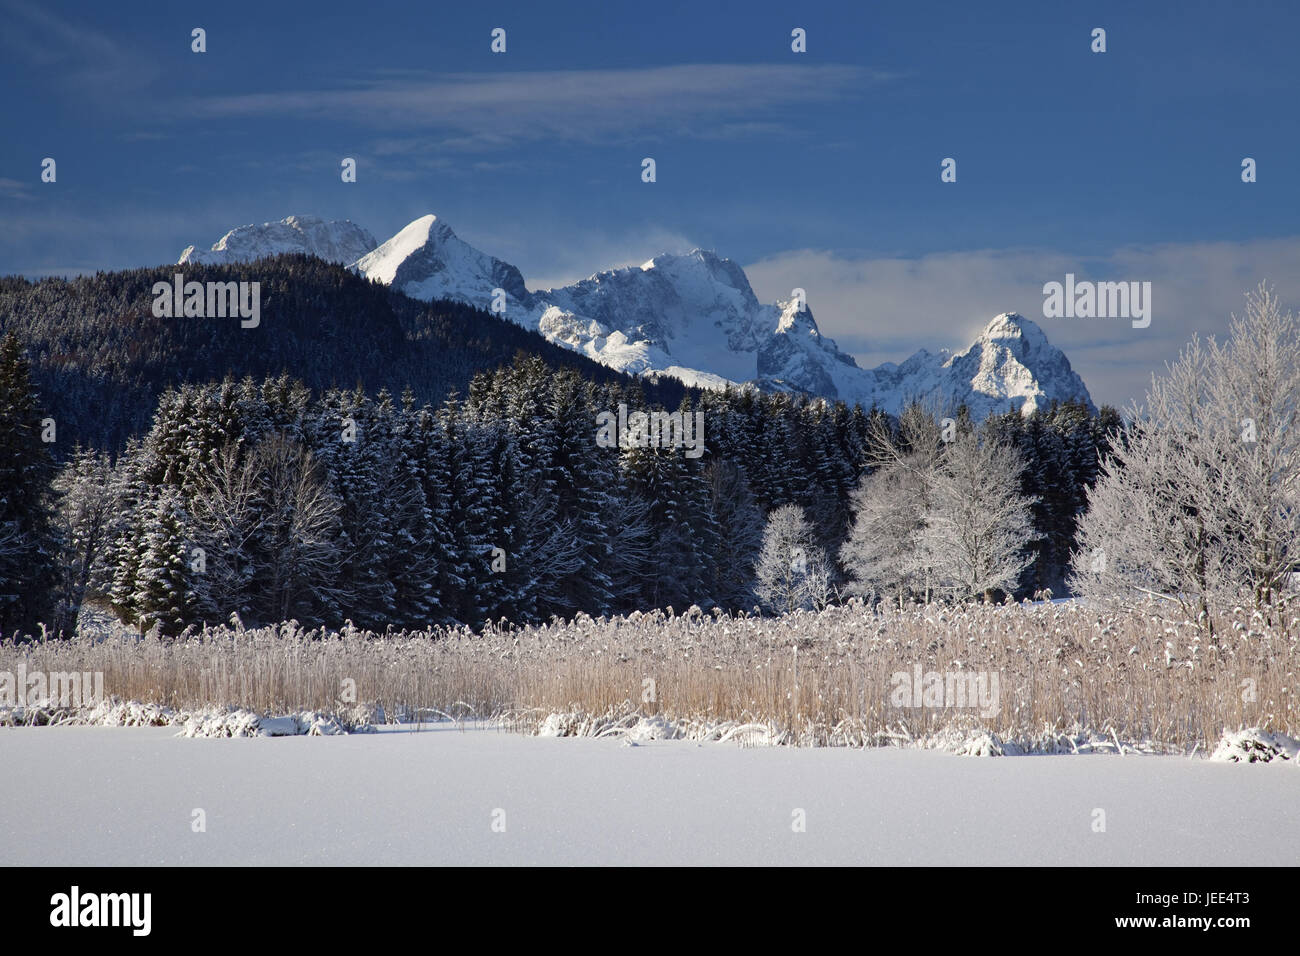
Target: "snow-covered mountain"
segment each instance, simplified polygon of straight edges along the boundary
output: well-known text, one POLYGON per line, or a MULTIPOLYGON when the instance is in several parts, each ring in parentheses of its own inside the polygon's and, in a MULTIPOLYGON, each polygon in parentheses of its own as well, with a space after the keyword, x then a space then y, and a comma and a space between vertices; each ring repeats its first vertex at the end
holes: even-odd
POLYGON ((350 261, 355 269, 370 278, 393 286, 410 297, 423 300, 454 299, 490 309, 494 289, 501 288, 507 293, 507 304, 531 306, 533 301, 517 268, 479 251, 458 238, 446 224, 433 215, 426 215, 410 223, 389 240, 350 261))
POLYGON ((326 221, 313 217, 290 216, 277 222, 241 226, 230 231, 208 249, 202 251, 192 244, 182 252, 178 264, 194 263, 215 265, 246 261, 286 253, 304 253, 347 266, 377 246, 376 240, 367 230, 349 221, 326 221))
POLYGON ((530 292, 519 269, 467 244, 433 214, 418 218, 380 246, 354 224, 295 218, 230 232, 207 254, 186 250, 184 261, 215 261, 197 257, 220 254, 229 262, 284 251, 286 226, 300 241, 293 249, 348 263, 358 272, 421 300, 453 299, 495 312, 560 344, 628 374, 667 374, 703 388, 750 383, 764 389, 794 391, 898 412, 912 399, 944 411, 965 403, 977 419, 1016 408, 1025 413, 1071 397, 1092 403, 1084 383, 1036 324, 1013 312, 996 316, 968 348, 958 353, 919 351, 902 363, 864 369, 819 331, 811 309, 795 300, 759 303, 741 267, 707 250, 655 257, 640 266, 603 271, 567 287, 530 292), (371 243, 349 260, 339 253, 345 245, 354 251, 366 239, 371 243))

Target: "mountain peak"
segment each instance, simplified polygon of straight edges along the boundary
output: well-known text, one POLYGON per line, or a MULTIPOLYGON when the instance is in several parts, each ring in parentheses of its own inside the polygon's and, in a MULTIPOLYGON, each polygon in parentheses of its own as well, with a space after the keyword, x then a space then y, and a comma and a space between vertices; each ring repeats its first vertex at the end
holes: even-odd
POLYGON ((693 261, 711 266, 730 261, 718 255, 715 251, 700 247, 696 247, 684 253, 661 253, 642 264, 641 269, 646 270, 674 262, 693 261))
POLYGON ((1007 312, 993 318, 970 347, 947 358, 944 364, 961 380, 969 383, 977 418, 1000 410, 1015 409, 1025 413, 1044 409, 1054 401, 1081 400, 1092 407, 1091 398, 1082 380, 1073 370, 1065 354, 1050 343, 1046 335, 1037 324, 1021 315, 1007 312))
POLYGON ((444 241, 456 238, 455 233, 447 223, 434 214, 430 213, 415 219, 401 230, 394 238, 405 236, 412 240, 417 239, 421 242, 426 242, 431 240, 444 241))
POLYGON ((1021 339, 1030 344, 1037 346, 1047 343, 1047 336, 1037 324, 1018 313, 1006 312, 995 316, 986 326, 979 336, 979 340, 988 341, 1003 339, 1021 339))
POLYGON ((518 269, 478 250, 461 240, 445 222, 431 213, 412 221, 386 242, 356 260, 351 266, 368 278, 393 286, 412 298, 428 300, 438 298, 459 299, 486 310, 492 307, 495 289, 503 289, 516 308, 531 308, 532 298, 518 269))
MULTIPOLYGON (((900 363, 865 370, 821 332, 807 303, 792 299, 760 304, 741 266, 704 248, 657 255, 641 265, 605 270, 572 285, 530 293, 518 268, 466 244, 441 218, 429 213, 410 222, 382 245, 370 244, 349 261, 353 270, 420 300, 451 299, 500 313, 500 290, 505 292, 503 317, 612 368, 630 374, 671 375, 689 384, 710 388, 749 383, 899 413, 911 400, 949 408, 966 405, 976 419, 1012 410, 1027 413, 1073 397, 1092 404, 1086 388, 1062 352, 1051 345, 1041 327, 1017 312, 996 315, 966 350, 958 352, 920 350, 900 363)), ((307 217, 291 217, 280 222, 232 230, 211 254, 256 259, 282 232, 298 239, 295 249, 340 260, 339 254, 325 255, 312 237, 353 224, 327 223, 307 217)))
POLYGON ((341 264, 351 263, 374 247, 377 241, 368 231, 348 220, 327 221, 317 217, 291 215, 282 220, 241 226, 229 231, 207 250, 190 244, 181 254, 177 264, 223 264, 246 261, 286 253, 303 253, 341 264))

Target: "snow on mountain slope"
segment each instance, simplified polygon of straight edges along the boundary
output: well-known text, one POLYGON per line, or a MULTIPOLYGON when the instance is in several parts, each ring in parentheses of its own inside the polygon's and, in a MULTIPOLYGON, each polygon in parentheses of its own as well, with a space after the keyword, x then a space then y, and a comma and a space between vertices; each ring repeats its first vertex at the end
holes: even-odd
POLYGON ((426 215, 410 223, 389 240, 356 260, 352 267, 369 278, 391 285, 411 297, 424 300, 447 298, 463 301, 483 309, 491 309, 494 288, 501 288, 508 294, 507 311, 532 308, 532 299, 517 268, 478 250, 459 239, 446 224, 433 215, 426 215))
POLYGON ((768 308, 758 303, 741 268, 707 251, 697 250, 683 256, 658 256, 641 266, 602 272, 571 286, 535 293, 536 298, 550 305, 538 328, 552 341, 581 342, 578 349, 605 363, 634 374, 674 366, 705 372, 732 382, 750 381, 757 375, 756 350, 761 340, 771 331, 768 308))
POLYGON ((833 340, 820 333, 810 308, 793 300, 783 300, 769 307, 768 326, 770 330, 758 352, 759 380, 769 387, 782 387, 815 395, 871 405, 871 400, 864 397, 873 389, 871 374, 858 367, 852 357, 840 351, 833 340))
POLYGON ((177 263, 220 264, 248 261, 263 257, 285 253, 307 253, 335 263, 350 264, 375 247, 377 241, 368 231, 350 221, 326 221, 313 217, 290 216, 281 221, 242 226, 230 231, 209 249, 201 250, 191 244, 182 253, 177 263))
POLYGON ((1037 324, 1015 313, 1003 313, 993 319, 970 347, 948 359, 944 366, 948 373, 950 392, 959 384, 965 393, 957 395, 971 407, 972 415, 978 418, 1020 404, 1025 410, 1044 409, 1053 402, 1082 397, 1091 406, 1091 400, 1084 382, 1072 368, 1065 354, 1051 344, 1037 324))
MULTIPOLYGON (((760 304, 740 266, 707 250, 657 256, 640 266, 607 270, 566 287, 531 292, 517 268, 469 245, 433 214, 415 220, 377 248, 367 232, 371 246, 347 262, 359 273, 420 300, 453 299, 487 310, 504 305, 504 317, 605 365, 630 374, 674 376, 691 385, 710 388, 749 382, 767 390, 786 390, 899 412, 909 401, 920 400, 937 411, 950 411, 965 403, 977 420, 1001 411, 1044 409, 1054 400, 1078 398, 1092 405, 1085 384, 1035 323, 1011 312, 996 316, 968 348, 958 353, 919 351, 902 363, 864 369, 820 331, 809 307, 794 300, 760 304)), ((253 258, 280 239, 278 227, 292 225, 298 236, 310 233, 302 224, 358 229, 351 224, 292 218, 283 222, 233 230, 213 250, 231 258, 253 258)), ((195 252, 188 261, 212 261, 195 252)))

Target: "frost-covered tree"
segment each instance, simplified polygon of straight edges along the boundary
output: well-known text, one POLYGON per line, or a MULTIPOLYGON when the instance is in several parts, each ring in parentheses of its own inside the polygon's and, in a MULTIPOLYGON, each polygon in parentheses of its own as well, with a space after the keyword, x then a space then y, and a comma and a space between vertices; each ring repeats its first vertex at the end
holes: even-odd
POLYGON ((258 508, 265 517, 254 541, 255 559, 266 569, 265 584, 259 588, 259 616, 264 620, 316 619, 349 598, 335 588, 341 561, 346 557, 339 553, 337 542, 340 503, 331 490, 326 476, 308 448, 276 432, 253 448, 252 467, 257 477, 258 508))
POLYGON ((942 453, 943 433, 934 416, 916 403, 906 407, 896 424, 882 414, 869 417, 865 456, 873 471, 866 473, 851 497, 853 524, 840 551, 840 560, 849 578, 848 591, 866 597, 889 597, 901 603, 911 596, 927 602, 931 597, 934 573, 921 535, 929 512, 933 475, 942 453))
POLYGON ((205 571, 194 584, 199 605, 209 618, 219 621, 234 612, 248 619, 256 573, 253 554, 265 517, 261 509, 258 477, 252 457, 235 444, 229 444, 218 453, 209 468, 201 473, 190 501, 190 512, 195 542, 205 553, 205 571))
POLYGON ((935 594, 962 600, 1013 590, 1028 561, 1025 545, 1036 536, 1029 511, 1032 502, 1019 489, 1024 464, 1017 452, 990 435, 978 435, 967 422, 957 419, 947 439, 934 419, 915 407, 904 413, 896 436, 878 423, 872 438, 878 470, 866 477, 853 496, 854 524, 840 554, 856 593, 902 600, 910 596, 927 601, 935 594))
POLYGON ((1227 343, 1192 341, 1162 376, 1154 376, 1143 407, 1134 407, 1128 429, 1104 462, 1080 526, 1071 586, 1097 601, 1127 605, 1153 596, 1179 604, 1189 615, 1207 620, 1211 608, 1241 599, 1244 591, 1258 607, 1269 608, 1294 596, 1287 583, 1300 555, 1300 324, 1263 285, 1248 295, 1245 317, 1234 316, 1227 343))
POLYGON ((93 576, 104 567, 114 515, 114 497, 112 493, 112 468, 105 453, 79 448, 55 480, 54 487, 58 497, 56 521, 59 545, 58 565, 63 578, 55 628, 65 634, 71 634, 93 576))
POLYGON ((945 444, 937 467, 929 473, 928 506, 919 532, 920 548, 933 572, 936 591, 953 599, 992 598, 995 592, 1013 592, 1029 560, 1026 546, 1035 535, 1030 513, 1031 501, 1020 493, 1020 477, 1025 464, 1015 450, 989 438, 966 433, 945 444))
POLYGON ((869 598, 889 598, 901 604, 911 595, 923 595, 931 579, 927 553, 921 546, 920 534, 926 518, 928 494, 931 486, 931 463, 914 454, 866 475, 851 497, 853 524, 840 551, 840 560, 849 578, 847 588, 849 593, 869 598))
POLYGON ((830 573, 826 556, 816 541, 814 530, 798 505, 790 504, 777 508, 769 515, 763 537, 763 544, 755 567, 756 577, 755 593, 764 607, 778 613, 788 613, 800 608, 811 609, 825 605, 829 599, 830 573))

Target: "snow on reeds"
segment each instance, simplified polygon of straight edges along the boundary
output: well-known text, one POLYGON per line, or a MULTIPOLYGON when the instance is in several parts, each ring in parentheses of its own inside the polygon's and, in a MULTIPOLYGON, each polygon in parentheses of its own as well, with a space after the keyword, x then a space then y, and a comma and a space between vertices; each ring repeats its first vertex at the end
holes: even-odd
POLYGON ((656 612, 518 628, 390 634, 302 629, 293 622, 265 628, 207 628, 173 639, 137 635, 119 628, 71 639, 0 643, 0 671, 102 671, 107 695, 186 711, 237 707, 260 714, 325 713, 354 716, 359 708, 388 721, 492 717, 529 732, 627 737, 681 736, 756 744, 945 746, 970 752, 1073 752, 1211 748, 1226 730, 1254 727, 1295 737, 1300 735, 1300 708, 1297 704, 1297 620, 1280 627, 1241 607, 1218 618, 1213 629, 1161 616, 1160 607, 1114 615, 1075 604, 926 606, 902 610, 853 604, 779 618, 656 612), (996 708, 957 706, 950 698, 924 706, 898 706, 896 674, 914 675, 918 667, 925 674, 996 676, 996 708))

